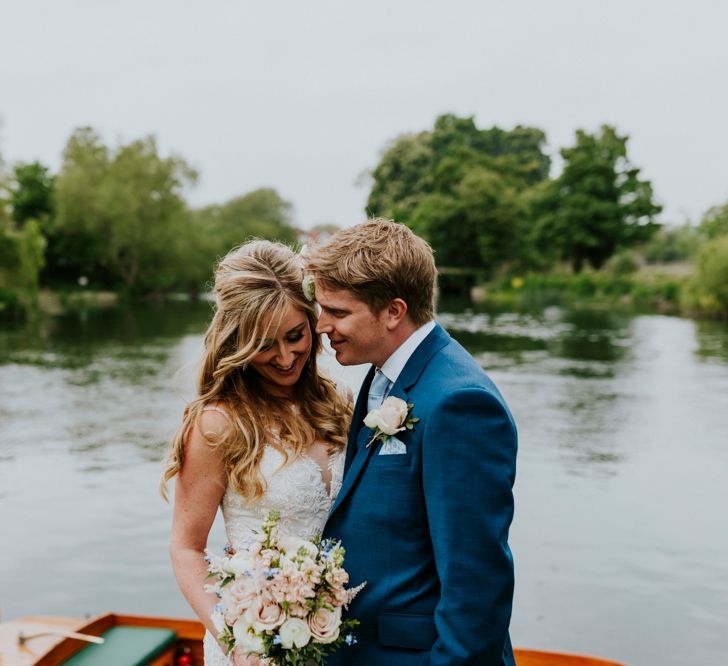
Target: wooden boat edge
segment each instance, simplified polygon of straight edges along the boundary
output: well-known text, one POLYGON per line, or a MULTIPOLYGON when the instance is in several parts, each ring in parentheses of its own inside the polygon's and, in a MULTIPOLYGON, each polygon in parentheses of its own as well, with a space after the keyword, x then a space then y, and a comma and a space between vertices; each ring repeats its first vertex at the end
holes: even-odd
MULTIPOLYGON (((20 627, 24 622, 35 628, 43 626, 51 628, 55 627, 98 636, 113 626, 131 626, 172 629, 176 632, 179 645, 187 649, 193 658, 193 664, 203 665, 202 641, 206 630, 199 620, 159 616, 117 614, 109 612, 89 619, 72 618, 55 616, 28 616, 5 623, 20 627)), ((519 648, 514 648, 514 654, 517 666, 625 666, 623 663, 599 657, 588 655, 519 648)), ((60 637, 44 651, 36 654, 34 660, 17 661, 18 666, 56 666, 72 656, 88 644, 79 640, 60 637)), ((15 662, 0 658, 0 662, 5 666, 15 666, 15 662)))

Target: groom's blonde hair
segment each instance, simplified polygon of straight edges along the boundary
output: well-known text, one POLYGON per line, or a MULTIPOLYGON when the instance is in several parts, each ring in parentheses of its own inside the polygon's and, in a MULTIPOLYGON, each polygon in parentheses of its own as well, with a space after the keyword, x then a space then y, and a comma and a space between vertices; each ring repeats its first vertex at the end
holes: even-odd
POLYGON ((409 316, 416 325, 421 325, 434 318, 435 306, 435 288, 437 273, 432 249, 426 241, 416 235, 406 226, 387 219, 375 218, 358 225, 337 232, 328 243, 312 251, 307 261, 307 270, 314 276, 316 283, 333 290, 345 289, 367 305, 372 312, 379 313, 395 298, 400 298, 407 303, 409 316))

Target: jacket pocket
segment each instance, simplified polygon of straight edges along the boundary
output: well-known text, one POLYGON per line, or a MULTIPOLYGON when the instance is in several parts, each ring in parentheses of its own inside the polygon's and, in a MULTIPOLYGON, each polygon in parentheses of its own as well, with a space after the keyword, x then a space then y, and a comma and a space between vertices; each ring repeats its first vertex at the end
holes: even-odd
POLYGON ((381 644, 388 647, 397 647, 418 650, 430 650, 438 637, 434 621, 434 616, 429 614, 423 614, 380 612, 378 616, 378 639, 381 644))

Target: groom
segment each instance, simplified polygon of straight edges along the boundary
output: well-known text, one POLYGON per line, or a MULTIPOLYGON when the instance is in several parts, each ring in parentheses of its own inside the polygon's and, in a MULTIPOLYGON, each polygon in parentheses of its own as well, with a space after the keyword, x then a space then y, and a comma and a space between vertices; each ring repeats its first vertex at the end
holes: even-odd
POLYGON ((313 274, 321 312, 317 330, 327 335, 341 365, 372 363, 357 400, 350 429, 344 481, 323 533, 343 541, 351 585, 368 584, 351 605, 350 614, 362 622, 355 632, 358 644, 338 651, 327 663, 356 666, 444 665, 515 666, 508 632, 515 575, 507 537, 513 514, 513 494, 517 437, 513 419, 497 388, 467 352, 434 320, 435 264, 430 246, 404 226, 387 220, 373 220, 342 231, 310 256, 308 269, 313 274), (393 437, 380 437, 363 423, 368 412, 380 406, 387 395, 413 405, 409 416, 420 420, 393 437))

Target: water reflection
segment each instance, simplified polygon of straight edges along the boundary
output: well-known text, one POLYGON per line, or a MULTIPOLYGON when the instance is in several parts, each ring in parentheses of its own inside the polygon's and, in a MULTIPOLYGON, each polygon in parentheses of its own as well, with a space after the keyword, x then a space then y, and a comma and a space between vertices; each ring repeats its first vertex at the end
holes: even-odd
POLYGON ((140 385, 158 373, 168 360, 171 348, 186 334, 196 334, 203 330, 212 312, 208 302, 165 302, 157 305, 143 305, 72 312, 61 316, 39 319, 20 326, 9 327, 0 331, 0 365, 11 364, 72 371, 66 375, 66 383, 79 387, 97 384, 106 380, 127 382, 140 385))
POLYGON ((728 324, 724 321, 712 321, 700 321, 696 323, 696 335, 698 347, 696 351, 697 355, 709 359, 716 359, 728 363, 728 324))
POLYGON ((505 367, 562 359, 558 373, 583 378, 606 378, 614 376, 613 364, 623 360, 629 352, 630 338, 630 319, 605 310, 548 308, 540 311, 507 312, 495 310, 483 311, 482 306, 480 310, 471 308, 458 313, 444 312, 439 315, 440 319, 453 336, 487 367, 501 369, 505 367))

